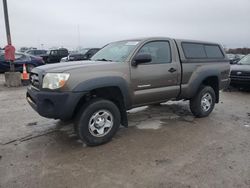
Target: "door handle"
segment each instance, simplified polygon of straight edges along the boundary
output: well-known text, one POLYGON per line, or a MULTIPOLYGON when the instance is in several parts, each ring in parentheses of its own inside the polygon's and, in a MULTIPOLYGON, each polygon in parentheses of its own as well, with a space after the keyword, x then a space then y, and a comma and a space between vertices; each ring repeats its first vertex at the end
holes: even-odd
POLYGON ((171 73, 175 72, 177 70, 174 68, 170 68, 168 71, 171 73))

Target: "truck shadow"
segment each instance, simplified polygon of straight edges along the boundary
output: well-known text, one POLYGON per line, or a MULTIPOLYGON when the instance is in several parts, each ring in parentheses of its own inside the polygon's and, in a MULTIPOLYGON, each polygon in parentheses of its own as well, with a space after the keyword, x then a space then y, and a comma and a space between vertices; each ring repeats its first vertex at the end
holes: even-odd
MULTIPOLYGON (((131 133, 136 134, 135 131, 130 131, 130 128, 138 129, 139 133, 143 129, 154 130, 159 129, 163 126, 169 125, 173 125, 177 122, 182 122, 195 123, 194 121, 195 119, 189 109, 189 103, 186 101, 175 102, 170 101, 170 102, 160 104, 141 107, 132 109, 127 112, 128 116, 128 121, 129 125, 128 129, 125 129, 121 126, 120 130, 114 139, 119 139, 124 137, 129 135, 132 136, 131 133)), ((53 140, 58 145, 63 145, 66 147, 82 147, 83 143, 78 138, 74 131, 73 121, 63 122, 59 120, 46 120, 43 121, 27 123, 29 124, 25 125, 29 127, 29 134, 23 137, 15 139, 5 143, 7 144, 15 142, 25 142, 40 138, 49 138, 53 140)))
MULTIPOLYGON (((195 119, 189 109, 189 103, 181 101, 179 102, 169 102, 160 104, 141 107, 132 109, 127 112, 128 114, 129 128, 156 130, 169 123, 173 124, 173 121, 184 121, 190 123, 194 123, 195 119)), ((73 126, 73 122, 66 122, 58 121, 56 126, 56 130, 57 130, 55 139, 61 140, 58 142, 64 142, 61 144, 76 145, 81 145, 83 144, 77 137, 74 131, 73 126)), ((123 133, 119 133, 114 138, 119 139, 119 137, 123 137, 123 133)), ((126 132, 126 130, 121 126, 120 132, 126 132)))

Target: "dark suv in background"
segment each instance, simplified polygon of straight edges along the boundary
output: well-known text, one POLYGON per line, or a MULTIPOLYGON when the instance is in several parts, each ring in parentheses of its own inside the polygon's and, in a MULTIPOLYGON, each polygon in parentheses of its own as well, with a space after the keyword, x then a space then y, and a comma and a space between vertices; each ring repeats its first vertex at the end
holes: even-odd
POLYGON ((91 48, 89 49, 88 49, 86 53, 84 55, 85 59, 88 60, 101 49, 99 48, 91 48))
POLYGON ((247 55, 239 61, 236 65, 232 65, 231 68, 230 79, 231 77, 231 86, 238 88, 250 88, 250 54, 248 55, 247 55))
POLYGON ((43 55, 40 56, 43 58, 43 59, 45 63, 55 63, 60 62, 60 60, 64 57, 68 56, 69 54, 68 50, 65 48, 58 48, 60 49, 55 49, 47 51, 47 54, 43 55))
POLYGON ((81 50, 78 52, 70 53, 67 57, 63 57, 61 60, 61 62, 76 61, 84 60, 88 60, 101 49, 99 48, 86 48, 82 50, 81 50))

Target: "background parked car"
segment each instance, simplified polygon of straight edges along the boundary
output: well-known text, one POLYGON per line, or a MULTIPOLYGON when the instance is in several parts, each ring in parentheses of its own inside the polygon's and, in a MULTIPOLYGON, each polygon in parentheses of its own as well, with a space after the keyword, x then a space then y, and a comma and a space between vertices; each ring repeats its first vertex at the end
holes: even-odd
POLYGON ((64 48, 58 48, 60 49, 56 49, 47 51, 47 54, 41 55, 41 56, 43 59, 45 63, 55 63, 60 62, 60 60, 64 57, 68 56, 69 54, 68 50, 64 48))
POLYGON ((240 59, 240 57, 236 54, 227 54, 228 59, 230 60, 230 64, 236 64, 240 59))
POLYGON ((25 52, 25 53, 36 56, 46 55, 47 54, 47 50, 39 50, 35 49, 33 50, 29 50, 25 52))
MULTIPOLYGON (((26 64, 27 71, 29 72, 35 67, 42 65, 44 65, 44 62, 42 58, 40 57, 30 55, 22 53, 15 53, 15 58, 16 60, 14 62, 16 72, 17 71, 22 71, 23 69, 23 64, 26 64)), ((10 70, 10 66, 9 62, 5 61, 5 59, 4 54, 0 54, 0 72, 5 72, 10 70)))
POLYGON ((74 53, 70 54, 66 57, 62 58, 61 61, 62 62, 74 61, 85 60, 85 55, 80 53, 74 53))
POLYGON ((25 53, 26 51, 31 50, 36 50, 38 48, 32 47, 22 47, 17 51, 20 52, 25 53))
POLYGON ((89 59, 100 50, 100 48, 90 48, 90 50, 89 48, 85 54, 86 61, 87 60, 89 59))
POLYGON ((235 54, 241 59, 246 56, 243 54, 235 54))
POLYGON ((100 50, 100 48, 87 48, 89 49, 84 49, 77 53, 72 53, 68 55, 68 56, 61 59, 61 62, 73 61, 86 60, 90 59, 94 54, 100 50))
POLYGON ((24 52, 30 49, 27 47, 22 47, 19 49, 19 52, 25 53, 24 52))
POLYGON ((242 88, 241 87, 247 88, 245 87, 250 88, 250 54, 240 60, 236 65, 232 65, 231 68, 230 79, 231 77, 231 85, 234 87, 242 88))

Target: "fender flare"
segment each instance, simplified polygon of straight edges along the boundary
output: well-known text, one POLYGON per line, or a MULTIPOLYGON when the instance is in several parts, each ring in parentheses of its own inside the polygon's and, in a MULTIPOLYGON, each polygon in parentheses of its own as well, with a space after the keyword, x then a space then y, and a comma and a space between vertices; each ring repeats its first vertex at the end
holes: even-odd
MULTIPOLYGON (((185 96, 186 98, 190 98, 194 97, 197 92, 199 89, 203 81, 210 77, 216 77, 218 80, 218 88, 220 88, 220 81, 219 83, 220 78, 220 74, 218 70, 210 69, 208 70, 207 70, 199 72, 199 74, 194 75, 190 78, 189 83, 186 89, 182 94, 182 96, 185 96)), ((217 92, 216 90, 215 92, 217 92)))
POLYGON ((107 87, 117 87, 120 89, 122 96, 123 94, 124 104, 126 108, 127 108, 131 106, 131 100, 129 92, 129 88, 128 84, 125 79, 122 78, 117 76, 106 76, 108 77, 104 77, 96 78, 84 81, 77 85, 73 90, 73 92, 84 92, 89 91, 100 88, 107 87))

